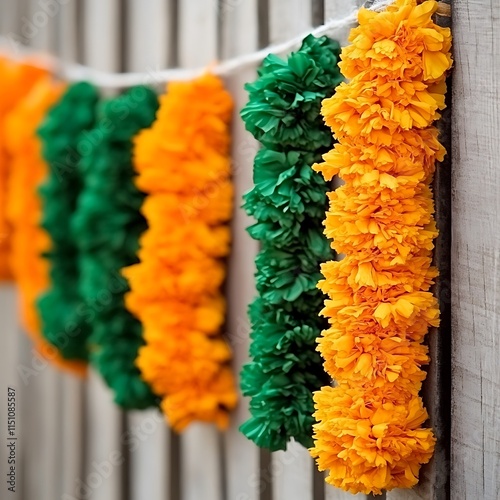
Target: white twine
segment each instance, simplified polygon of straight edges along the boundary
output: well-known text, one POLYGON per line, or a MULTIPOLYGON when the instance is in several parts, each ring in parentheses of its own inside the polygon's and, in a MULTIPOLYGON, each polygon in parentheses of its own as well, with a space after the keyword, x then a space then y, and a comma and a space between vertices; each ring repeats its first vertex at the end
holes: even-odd
MULTIPOLYGON (((62 79, 69 82, 87 81, 100 88, 117 89, 152 83, 164 83, 174 80, 191 80, 201 75, 207 71, 207 67, 188 69, 178 68, 162 70, 151 70, 145 73, 141 72, 117 73, 103 71, 79 64, 68 64, 50 55, 37 64, 55 72, 62 79)), ((310 34, 317 36, 326 35, 341 28, 346 27, 356 22, 359 9, 356 9, 342 19, 331 19, 321 26, 301 34, 283 43, 272 45, 258 51, 243 55, 209 66, 210 71, 215 74, 221 76, 233 74, 240 69, 258 64, 269 54, 281 54, 289 52, 301 44, 302 40, 310 34)), ((393 0, 375 0, 368 8, 369 10, 378 11, 393 3, 393 0)))

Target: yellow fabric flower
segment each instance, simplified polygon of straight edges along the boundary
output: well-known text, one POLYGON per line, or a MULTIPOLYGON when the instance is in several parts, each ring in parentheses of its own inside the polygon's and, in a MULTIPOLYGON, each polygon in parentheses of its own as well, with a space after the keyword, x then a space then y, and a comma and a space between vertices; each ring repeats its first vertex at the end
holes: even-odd
POLYGON ((229 124, 232 110, 231 99, 216 76, 206 75, 192 82, 170 84, 166 95, 161 98, 157 119, 151 128, 141 132, 135 139, 135 167, 138 174, 135 184, 147 194, 142 211, 148 222, 148 229, 140 239, 139 263, 122 270, 132 289, 126 297, 127 306, 143 323, 145 345, 139 351, 137 364, 144 379, 162 399, 162 407, 172 427, 179 431, 195 420, 213 422, 221 428, 228 426, 228 412, 235 407, 237 399, 234 379, 229 366, 231 355, 229 346, 220 334, 225 315, 225 302, 220 290, 226 274, 224 259, 230 251, 230 231, 228 225, 231 216, 233 191, 231 179, 229 124))
POLYGON ((318 349, 324 359, 325 370, 340 383, 337 388, 323 387, 315 396, 316 409, 315 446, 311 450, 320 470, 329 470, 327 482, 353 493, 378 493, 395 488, 409 488, 417 483, 420 466, 432 457, 435 440, 431 429, 423 427, 428 416, 418 395, 426 375, 422 367, 429 362, 428 349, 423 343, 429 328, 439 326, 439 305, 430 291, 438 272, 432 265, 432 253, 438 232, 433 216, 434 205, 430 186, 437 162, 444 160, 445 150, 438 140, 438 131, 432 125, 445 105, 445 76, 451 65, 451 39, 449 30, 438 27, 430 20, 437 4, 432 0, 417 5, 416 0, 398 0, 383 12, 360 10, 359 26, 351 31, 351 44, 342 51, 342 73, 352 81, 340 85, 332 97, 323 101, 322 115, 339 141, 313 168, 329 180, 337 174, 345 183, 328 195, 329 205, 325 221, 325 235, 332 240, 332 248, 345 256, 341 261, 323 263, 321 270, 324 277, 317 286, 328 296, 321 314, 328 318, 329 326, 318 340, 318 349))

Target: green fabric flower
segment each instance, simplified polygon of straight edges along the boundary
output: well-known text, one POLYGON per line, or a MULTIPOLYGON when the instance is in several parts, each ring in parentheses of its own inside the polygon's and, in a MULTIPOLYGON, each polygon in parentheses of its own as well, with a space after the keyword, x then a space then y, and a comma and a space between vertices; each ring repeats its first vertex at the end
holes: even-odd
POLYGON ((250 419, 241 426, 241 431, 259 446, 273 450, 286 449, 287 442, 292 438, 308 447, 312 446, 313 402, 311 393, 329 382, 316 349, 316 340, 326 323, 318 314, 322 307, 323 296, 316 286, 321 277, 319 270, 320 263, 332 259, 332 250, 322 232, 328 186, 310 167, 332 146, 331 132, 323 123, 320 113, 321 101, 332 94, 342 79, 337 65, 340 51, 338 43, 327 38, 308 36, 299 50, 284 61, 273 55, 267 57, 259 71, 257 81, 246 86, 250 100, 241 113, 247 129, 264 146, 256 155, 254 163, 254 188, 244 196, 244 209, 257 220, 248 230, 250 235, 261 242, 261 250, 256 259, 256 286, 259 297, 250 305, 249 315, 252 328, 250 354, 252 361, 242 369, 241 386, 244 395, 250 397, 250 419))
POLYGON ((49 171, 47 181, 40 187, 43 209, 41 224, 50 236, 52 246, 46 256, 50 264, 51 285, 47 292, 40 297, 38 304, 42 327, 42 332, 47 341, 56 347, 65 359, 88 360, 87 341, 90 329, 85 304, 80 295, 78 285, 80 277, 80 271, 77 260, 78 250, 76 240, 71 231, 71 221, 82 186, 82 180, 78 166, 88 140, 86 133, 95 125, 95 110, 98 100, 97 90, 90 84, 82 82, 70 86, 60 100, 48 113, 38 132, 42 142, 42 154, 48 165, 49 171))
POLYGON ((146 222, 140 211, 144 196, 135 186, 132 159, 132 139, 141 129, 149 127, 154 120, 158 102, 156 94, 146 87, 140 86, 131 89, 126 93, 103 104, 96 127, 89 132, 92 143, 88 154, 80 162, 84 185, 72 223, 73 236, 78 240, 81 277, 79 289, 88 310, 90 329, 89 345, 91 361, 114 392, 116 404, 128 409, 141 409, 157 404, 156 398, 141 377, 135 361, 139 347, 143 344, 141 323, 125 308, 124 295, 129 290, 127 282, 120 274, 121 268, 137 263, 138 238, 146 229, 146 222))

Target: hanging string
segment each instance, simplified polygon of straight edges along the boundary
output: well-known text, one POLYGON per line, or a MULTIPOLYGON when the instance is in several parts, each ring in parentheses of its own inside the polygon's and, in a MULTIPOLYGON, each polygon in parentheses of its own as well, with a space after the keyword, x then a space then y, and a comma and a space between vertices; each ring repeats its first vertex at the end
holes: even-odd
MULTIPOLYGON (((67 64, 52 56, 48 56, 41 60, 34 61, 34 65, 41 65, 55 73, 62 79, 69 82, 87 81, 100 88, 116 89, 127 88, 137 85, 152 84, 160 84, 175 80, 192 80, 206 72, 206 67, 187 69, 177 68, 162 70, 157 70, 153 68, 146 72, 137 73, 117 73, 101 71, 90 67, 78 64, 67 64)), ((303 33, 283 43, 272 45, 258 51, 243 55, 209 66, 212 73, 216 75, 223 76, 232 74, 243 68, 259 64, 267 55, 272 54, 280 55, 289 52, 299 46, 304 38, 310 34, 316 37, 327 35, 336 30, 349 26, 357 21, 359 9, 355 9, 350 13, 341 19, 331 19, 321 26, 303 33)), ((368 0, 363 7, 375 11, 382 10, 394 0, 368 0)), ((11 55, 12 49, 12 41, 4 37, 0 44, 0 49, 11 55)), ((23 55, 17 46, 17 54, 23 55)))

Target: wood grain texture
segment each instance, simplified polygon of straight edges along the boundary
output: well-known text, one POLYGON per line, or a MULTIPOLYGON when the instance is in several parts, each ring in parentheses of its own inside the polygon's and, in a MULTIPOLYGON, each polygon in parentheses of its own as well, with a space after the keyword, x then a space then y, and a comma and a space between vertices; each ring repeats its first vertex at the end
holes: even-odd
MULTIPOLYGON (((25 421, 23 411, 30 400, 23 399, 24 385, 18 374, 18 370, 20 362, 20 348, 23 344, 19 340, 20 333, 18 329, 16 291, 13 285, 9 283, 0 283, 0 315, 1 319, 0 340, 0 373, 1 407, 3 412, 0 430, 0 437, 3 451, 0 455, 0 472, 2 479, 6 481, 7 475, 11 464, 8 463, 7 445, 8 431, 6 423, 7 405, 7 393, 9 387, 14 388, 16 392, 16 436, 22 436, 23 425, 25 421)), ((7 483, 2 483, 3 495, 9 494, 13 500, 22 499, 23 482, 28 482, 28 478, 23 474, 23 458, 27 450, 27 442, 19 437, 16 446, 16 479, 17 491, 13 493, 7 492, 7 483)))
MULTIPOLYGON (((223 477, 220 436, 214 425, 193 423, 182 433, 180 441, 180 458, 181 500, 197 500, 202 498, 208 500, 223 500, 223 477)), ((179 66, 184 67, 198 67, 212 63, 217 58, 218 38, 218 3, 213 0, 184 0, 178 3, 178 20, 179 28, 177 44, 179 66)))
POLYGON ((139 3, 135 0, 126 0, 127 9, 126 28, 126 71, 149 72, 153 73, 158 69, 163 69, 167 66, 170 37, 170 25, 168 17, 169 11, 169 2, 164 0, 143 0, 139 3))
POLYGON ((130 456, 130 500, 141 500, 146 498, 150 500, 170 500, 168 485, 170 480, 169 473, 169 434, 167 430, 165 419, 157 408, 145 411, 134 411, 128 413, 128 429, 130 456))
MULTIPOLYGON (((227 312, 226 336, 233 350, 232 368, 239 385, 239 375, 243 364, 248 361, 249 339, 250 328, 247 316, 247 306, 255 296, 254 281, 254 261, 258 248, 257 242, 251 239, 245 229, 251 224, 251 220, 240 207, 243 193, 249 190, 252 185, 253 158, 258 148, 256 141, 246 130, 238 113, 247 100, 247 94, 243 87, 245 83, 254 79, 256 75, 256 68, 246 68, 227 78, 225 83, 234 100, 234 109, 232 127, 232 162, 234 191, 234 208, 231 228, 232 234, 232 249, 228 264, 228 274, 225 292, 228 304, 227 312)), ((230 426, 224 436, 227 499, 232 500, 259 500, 259 452, 256 446, 239 431, 239 426, 249 417, 248 402, 240 393, 239 405, 232 414, 230 426)), ((258 6, 256 0, 223 0, 220 7, 221 59, 229 58, 256 50, 258 41, 257 24, 258 6)))
MULTIPOLYGON (((432 428, 437 440, 434 455, 430 462, 421 468, 418 485, 411 490, 395 490, 386 494, 389 500, 439 500, 449 498, 450 458, 450 425, 451 381, 451 261, 450 257, 451 247, 451 171, 452 166, 451 145, 451 95, 449 90, 447 97, 447 108, 442 114, 442 118, 436 124, 440 131, 440 140, 449 153, 443 162, 437 165, 433 186, 435 205, 435 217, 440 236, 435 240, 434 262, 440 273, 432 292, 439 298, 441 323, 439 328, 432 328, 426 339, 431 360, 421 394, 430 418, 427 424, 432 428)), ((450 17, 436 16, 436 21, 439 25, 448 27, 452 24, 450 17)), ((447 83, 451 88, 451 77, 447 83)))
MULTIPOLYGON (((84 473, 81 480, 90 491, 92 500, 121 500, 123 491, 124 479, 122 475, 122 465, 127 462, 127 451, 123 446, 122 439, 124 431, 121 412, 114 403, 112 393, 96 372, 90 371, 86 386, 84 416, 85 430, 84 473)), ((119 0, 86 0, 83 6, 83 47, 84 63, 98 69, 113 71, 119 70, 121 61, 120 34, 120 11, 119 0)), ((112 95, 111 91, 106 94, 107 98, 112 95)))
MULTIPOLYGON (((128 411, 127 426, 127 433, 129 437, 129 470, 130 500, 170 500, 169 484, 170 480, 170 433, 164 417, 158 409, 152 409, 145 411, 128 411)), ((134 0, 125 0, 126 14, 124 19, 125 25, 126 41, 122 58, 125 64, 124 71, 148 72, 151 83, 155 82, 154 74, 156 70, 166 68, 168 59, 168 43, 170 36, 170 23, 167 15, 169 11, 169 1, 161 0, 147 0, 139 3, 134 0)), ((164 85, 159 91, 164 92, 164 85)))
POLYGON ((498 360, 500 356, 500 288, 500 171, 498 164, 500 157, 500 142, 498 136, 500 125, 499 93, 500 83, 500 19, 497 14, 498 4, 492 0, 456 0, 452 3, 453 13, 455 70, 453 75, 452 148, 453 165, 452 176, 452 329, 453 333, 452 360, 451 498, 494 500, 498 498, 500 487, 500 372, 498 360))
POLYGON ((273 453, 273 500, 318 500, 313 497, 313 478, 312 459, 307 449, 295 441, 288 442, 287 451, 280 451, 273 453))
MULTIPOLYGON (((333 18, 343 18, 353 11, 357 6, 356 0, 325 0, 324 9, 325 20, 333 18)), ((361 494, 357 495, 352 495, 330 485, 325 482, 325 500, 345 500, 357 498, 361 500, 365 498, 365 496, 361 494)), ((347 42, 347 37, 352 26, 348 26, 337 29, 328 35, 339 42, 343 47, 347 42)), ((333 181, 333 188, 339 187, 342 183, 336 176, 333 181)))
MULTIPOLYGON (((311 465, 312 459, 305 448, 293 441, 288 443, 287 450, 272 453, 272 482, 273 500, 297 499, 312 500, 313 488, 313 478, 311 465)), ((269 0, 269 35, 271 43, 279 43, 292 38, 312 28, 312 5, 311 0, 269 0)), ((289 55, 283 54, 285 58, 289 55)))

